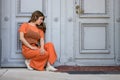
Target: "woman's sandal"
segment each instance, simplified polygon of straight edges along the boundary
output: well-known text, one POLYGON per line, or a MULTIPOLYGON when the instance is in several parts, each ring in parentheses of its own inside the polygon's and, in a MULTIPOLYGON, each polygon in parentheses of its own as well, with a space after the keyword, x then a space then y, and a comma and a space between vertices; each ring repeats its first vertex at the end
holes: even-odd
POLYGON ((31 67, 30 67, 29 63, 30 65, 30 61, 27 59, 26 58, 25 63, 27 67, 27 69, 31 70, 35 70, 31 67))

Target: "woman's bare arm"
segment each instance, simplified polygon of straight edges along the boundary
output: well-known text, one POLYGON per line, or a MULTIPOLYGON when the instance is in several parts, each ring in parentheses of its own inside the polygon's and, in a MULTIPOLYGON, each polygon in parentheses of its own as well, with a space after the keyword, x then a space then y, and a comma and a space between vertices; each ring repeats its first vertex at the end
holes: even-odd
POLYGON ((40 49, 41 53, 45 54, 43 53, 45 53, 44 44, 44 39, 42 37, 40 40, 40 45, 41 45, 40 49))

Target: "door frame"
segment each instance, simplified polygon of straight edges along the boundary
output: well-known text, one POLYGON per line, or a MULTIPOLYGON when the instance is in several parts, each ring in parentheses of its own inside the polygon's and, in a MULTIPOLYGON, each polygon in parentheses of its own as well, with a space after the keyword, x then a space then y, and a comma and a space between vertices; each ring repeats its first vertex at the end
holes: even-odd
POLYGON ((119 6, 120 1, 119 0, 115 0, 114 7, 114 16, 115 30, 115 56, 116 54, 115 59, 117 65, 120 65, 120 35, 119 37, 120 31, 120 26, 119 28, 120 24, 120 9, 119 11, 120 5, 119 6))
POLYGON ((2 15, 1 17, 2 5, 2 0, 0 0, 0 68, 1 66, 1 59, 2 49, 2 45, 1 32, 1 19, 2 15))

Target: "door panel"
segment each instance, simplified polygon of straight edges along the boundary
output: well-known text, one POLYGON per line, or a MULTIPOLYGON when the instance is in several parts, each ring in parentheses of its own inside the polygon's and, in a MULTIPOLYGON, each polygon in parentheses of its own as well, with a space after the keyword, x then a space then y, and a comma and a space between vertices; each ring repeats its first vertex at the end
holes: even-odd
POLYGON ((25 22, 29 20, 32 12, 36 10, 44 11, 43 10, 43 0, 37 0, 33 1, 25 0, 11 0, 13 1, 7 0, 2 0, 2 58, 1 62, 2 62, 1 66, 4 67, 22 67, 26 66, 24 64, 24 59, 21 53, 21 41, 20 43, 18 29, 21 24, 21 23, 25 22))
POLYGON ((75 27, 76 32, 75 33, 75 49, 76 55, 75 53, 76 62, 77 64, 88 65, 106 65, 111 64, 109 65, 114 65, 114 56, 115 58, 114 51, 114 31, 113 10, 113 0, 76 0, 75 4, 75 8, 76 24, 77 27, 75 27))
POLYGON ((89 13, 94 14, 99 13, 104 14, 105 12, 105 8, 106 4, 105 6, 105 0, 83 0, 85 1, 82 0, 81 3, 81 4, 84 3, 83 8, 84 6, 83 10, 84 8, 84 13, 88 13, 91 14, 89 13), (102 5, 102 6, 101 7, 101 5, 102 5))
POLYGON ((110 15, 109 16, 110 11, 109 13, 111 6, 110 7, 111 3, 110 2, 112 1, 108 0, 76 0, 76 6, 75 7, 78 11, 78 13, 76 13, 80 16, 78 17, 109 17, 110 15))

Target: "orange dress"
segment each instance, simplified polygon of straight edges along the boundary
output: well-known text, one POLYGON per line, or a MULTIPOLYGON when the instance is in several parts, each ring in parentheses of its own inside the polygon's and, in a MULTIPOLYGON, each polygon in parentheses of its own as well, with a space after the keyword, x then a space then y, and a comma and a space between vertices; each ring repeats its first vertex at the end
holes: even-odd
POLYGON ((35 50, 33 50, 29 48, 22 43, 22 52, 23 56, 27 59, 30 59, 30 66, 35 69, 38 70, 42 71, 43 69, 44 71, 44 68, 47 62, 50 62, 50 64, 54 64, 54 61, 55 63, 57 57, 56 54, 54 47, 54 45, 50 42, 46 43, 44 46, 44 47, 46 51, 47 52, 43 55, 40 53, 40 46, 38 46, 38 42, 40 41, 40 38, 44 38, 44 32, 40 29, 37 28, 37 27, 27 24, 29 23, 24 23, 20 26, 19 31, 19 32, 23 32, 24 34, 24 36, 28 43, 32 45, 33 46, 35 46, 39 48, 39 49, 35 50))

